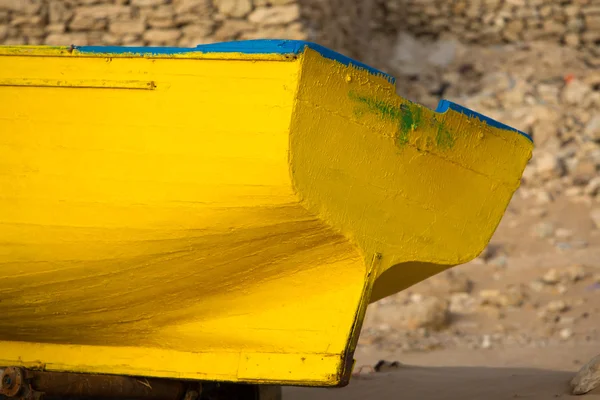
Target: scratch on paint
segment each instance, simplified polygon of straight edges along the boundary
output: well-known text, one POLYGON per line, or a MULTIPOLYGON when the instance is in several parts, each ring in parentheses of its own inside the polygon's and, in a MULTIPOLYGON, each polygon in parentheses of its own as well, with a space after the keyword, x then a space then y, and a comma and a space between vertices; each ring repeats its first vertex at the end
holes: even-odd
MULTIPOLYGON (((377 114, 383 119, 389 120, 397 123, 398 127, 397 141, 398 145, 404 145, 408 143, 410 138, 410 134, 426 124, 422 114, 422 108, 418 105, 412 103, 406 104, 402 104, 398 107, 390 103, 365 96, 359 95, 351 91, 349 94, 350 99, 365 106, 368 111, 377 114)), ((438 121, 434 115, 432 119, 428 121, 436 133, 435 142, 438 147, 447 149, 453 147, 454 143, 454 137, 446 125, 445 121, 438 121)), ((354 110, 357 117, 361 117, 364 113, 364 109, 358 108, 354 110)), ((425 141, 429 142, 428 137, 425 141)))

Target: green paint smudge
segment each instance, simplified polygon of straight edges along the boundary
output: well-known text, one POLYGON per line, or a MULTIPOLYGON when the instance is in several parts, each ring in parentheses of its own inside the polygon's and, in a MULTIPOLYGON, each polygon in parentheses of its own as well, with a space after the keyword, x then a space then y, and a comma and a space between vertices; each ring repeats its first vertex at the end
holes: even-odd
MULTIPOLYGON (((359 103, 366 107, 368 111, 378 114, 383 119, 392 121, 398 124, 398 130, 397 141, 398 145, 406 145, 409 141, 410 133, 416 130, 423 125, 422 108, 418 105, 412 103, 402 104, 398 107, 390 103, 365 96, 359 95, 353 92, 349 92, 349 98, 354 101, 359 103)), ((439 122, 434 117, 432 122, 434 127, 437 125, 435 142, 439 148, 452 148, 454 144, 454 138, 449 130, 446 126, 445 121, 439 122)), ((358 117, 363 115, 364 111, 358 107, 354 113, 358 117)), ((430 142, 429 138, 426 142, 430 142)))
POLYGON ((436 134, 436 142, 437 146, 443 148, 448 149, 454 147, 454 138, 449 131, 446 126, 446 121, 438 122, 438 128, 436 134))

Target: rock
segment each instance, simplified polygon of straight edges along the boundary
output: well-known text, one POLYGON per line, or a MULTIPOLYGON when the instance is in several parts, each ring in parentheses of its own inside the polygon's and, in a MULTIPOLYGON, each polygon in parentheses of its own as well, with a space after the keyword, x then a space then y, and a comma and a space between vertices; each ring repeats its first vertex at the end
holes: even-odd
POLYGON ((157 6, 168 3, 168 0, 131 0, 131 4, 135 6, 144 7, 150 7, 157 6))
POLYGON ((447 293, 470 293, 473 283, 468 277, 467 275, 457 270, 449 270, 432 279, 432 284, 437 288, 447 293))
POLYGON ((187 15, 192 17, 195 16, 200 16, 204 18, 210 16, 211 12, 212 5, 211 0, 172 0, 172 3, 178 16, 187 15))
POLYGON ((404 365, 397 361, 391 362, 383 360, 381 360, 372 368, 377 372, 386 372, 394 370, 401 368, 404 365))
POLYGON ((300 7, 296 4, 285 5, 272 7, 257 7, 248 17, 248 21, 262 25, 270 25, 287 24, 300 18, 300 7))
POLYGON ((83 33, 52 33, 46 37, 44 42, 46 45, 57 46, 66 46, 75 45, 80 46, 89 44, 87 36, 83 33))
POLYGON ((545 285, 543 281, 539 280, 535 280, 529 283, 529 286, 532 290, 536 292, 540 292, 544 290, 545 285))
POLYGON ((572 329, 568 328, 564 328, 559 331, 559 335, 562 340, 567 340, 573 336, 573 332, 572 329))
POLYGON ((535 156, 535 161, 536 171, 539 176, 544 179, 548 179, 560 177, 564 175, 565 171, 564 165, 559 157, 549 152, 542 152, 535 156))
POLYGON ((580 281, 584 279, 588 276, 586 269, 583 265, 577 264, 576 264, 569 266, 566 270, 566 275, 570 281, 574 283, 580 281))
POLYGON ((270 38, 277 39, 283 37, 285 37, 290 40, 306 40, 307 37, 304 29, 304 25, 300 22, 296 22, 288 25, 272 25, 261 27, 259 31, 245 32, 241 33, 240 39, 261 39, 270 38))
POLYGON ((396 322, 399 322, 401 327, 411 330, 416 330, 420 328, 424 328, 438 330, 446 326, 449 321, 449 304, 445 301, 435 297, 426 297, 419 301, 414 301, 400 308, 397 313, 396 322))
POLYGON ((586 186, 584 190, 585 195, 595 196, 600 193, 600 176, 599 176, 590 180, 586 186))
POLYGON ((72 31, 99 31, 104 30, 107 25, 107 20, 104 18, 91 18, 82 14, 75 14, 75 16, 69 24, 69 29, 72 31))
POLYGON ((593 178, 597 177, 596 165, 593 161, 589 160, 584 160, 579 162, 572 174, 573 182, 576 185, 585 186, 593 178))
POLYGON ((566 45, 573 47, 577 47, 580 43, 580 39, 578 34, 576 33, 567 33, 564 38, 564 41, 566 45))
POLYGON ((134 34, 142 34, 145 30, 145 22, 140 19, 135 20, 123 21, 113 21, 110 23, 109 30, 112 33, 117 35, 134 34))
POLYGON ((600 354, 592 359, 582 367, 571 381, 570 383, 572 390, 572 394, 579 395, 587 393, 600 386, 600 354))
POLYGON ((242 18, 249 14, 253 7, 251 0, 212 0, 220 14, 230 17, 238 18, 242 18))
POLYGON ((164 30, 152 29, 146 31, 143 35, 144 40, 156 45, 159 44, 172 44, 178 40, 181 35, 181 31, 176 29, 164 30))
POLYGON ((508 263, 508 258, 509 257, 504 254, 500 254, 490 260, 489 263, 494 266, 501 268, 506 267, 508 263))
POLYGON ((446 68, 452 63, 455 58, 458 48, 460 44, 457 40, 440 40, 435 43, 429 54, 428 58, 429 64, 442 68, 446 68))
POLYGON ((597 229, 600 229, 600 208, 597 208, 590 211, 590 217, 592 221, 597 229))
POLYGON ((560 239, 568 239, 572 237, 573 236, 573 232, 571 230, 563 228, 557 228, 554 234, 555 236, 556 237, 560 239))
POLYGON ((481 346, 481 348, 486 349, 488 349, 492 347, 492 344, 490 335, 484 335, 482 339, 481 346))
POLYGON ((102 19, 106 18, 112 20, 110 21, 120 18, 130 18, 132 11, 130 7, 122 5, 98 4, 100 5, 95 5, 77 8, 75 12, 75 18, 84 19, 86 18, 95 20, 102 19))
POLYGON ((569 310, 569 307, 564 300, 554 300, 552 301, 551 301, 546 305, 545 310, 551 313, 561 313, 566 311, 569 310))
POLYGON ((462 292, 460 293, 455 293, 451 294, 450 299, 449 311, 453 313, 459 313, 464 314, 473 312, 476 305, 476 301, 474 297, 467 293, 462 292))
POLYGON ((561 276, 556 268, 552 268, 545 273, 541 279, 541 281, 545 284, 549 285, 553 285, 558 284, 561 280, 561 276))
POLYGON ((545 221, 544 221, 535 225, 533 229, 533 233, 536 237, 544 239, 545 238, 549 238, 553 236, 554 234, 554 226, 551 222, 545 221))
POLYGON ((246 20, 225 20, 221 26, 215 31, 214 36, 215 41, 221 41, 230 40, 237 37, 242 33, 251 31, 256 28, 251 23, 246 20))
POLYGON ((583 102, 584 98, 591 93, 591 88, 586 84, 580 80, 574 79, 564 87, 562 94, 562 100, 566 103, 572 105, 578 105, 583 102))
POLYGON ((489 289, 480 291, 479 295, 482 300, 481 304, 485 306, 486 305, 490 305, 498 307, 504 307, 508 306, 513 307, 517 307, 522 305, 525 299, 525 295, 521 287, 509 286, 506 291, 502 292, 498 290, 491 290, 489 289))
POLYGON ((586 125, 583 132, 585 137, 591 140, 596 141, 600 141, 600 114, 597 114, 590 119, 586 125))
POLYGON ((37 13, 41 5, 41 1, 27 0, 0 0, 0 10, 6 10, 18 13, 27 14, 31 15, 37 13))

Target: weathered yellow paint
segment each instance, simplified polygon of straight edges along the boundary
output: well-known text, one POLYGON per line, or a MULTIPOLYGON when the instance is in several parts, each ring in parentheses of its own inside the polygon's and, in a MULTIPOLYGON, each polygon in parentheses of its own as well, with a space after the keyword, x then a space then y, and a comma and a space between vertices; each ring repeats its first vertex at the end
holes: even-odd
POLYGON ((450 110, 438 118, 446 131, 431 123, 434 112, 424 109, 407 134, 393 111, 407 102, 396 96, 394 86, 382 78, 328 59, 309 49, 299 56, 190 53, 183 57, 91 56, 62 48, 0 46, 0 190, 0 365, 25 365, 59 371, 90 372, 176 378, 332 386, 345 383, 349 377, 353 352, 367 304, 477 255, 488 242, 517 186, 533 146, 521 135, 488 126, 450 110))

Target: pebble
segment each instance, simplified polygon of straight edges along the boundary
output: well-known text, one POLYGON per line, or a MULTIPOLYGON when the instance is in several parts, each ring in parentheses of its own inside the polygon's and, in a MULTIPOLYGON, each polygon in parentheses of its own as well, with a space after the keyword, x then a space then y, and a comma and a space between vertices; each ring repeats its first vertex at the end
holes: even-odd
POLYGON ((597 209, 593 209, 590 213, 590 217, 594 225, 597 229, 600 229, 600 208, 595 208, 597 209))
POLYGON ((563 239, 567 239, 572 237, 573 236, 573 232, 571 230, 563 228, 558 228, 554 233, 554 235, 558 238, 563 239))
POLYGON ((564 328, 559 331, 559 335, 562 340, 567 340, 573 336, 573 332, 571 329, 567 328, 564 328))
POLYGON ((577 395, 581 395, 589 392, 600 386, 600 354, 594 357, 580 369, 570 383, 572 390, 572 394, 577 395))
POLYGON ((534 226, 534 236, 544 239, 545 238, 549 238, 553 236, 554 234, 554 226, 552 223, 545 221, 539 223, 534 226))
POLYGON ((579 264, 575 264, 568 267, 567 266, 566 272, 565 270, 567 276, 570 280, 570 281, 574 283, 582 280, 586 278, 588 275, 586 268, 583 265, 579 264))
POLYGON ((561 300, 554 300, 552 301, 551 301, 546 305, 545 310, 551 313, 557 313, 566 312, 569 308, 569 307, 565 301, 561 300))
POLYGON ((554 285, 560 282, 561 278, 561 275, 556 268, 553 268, 549 270, 542 276, 541 281, 546 284, 549 285, 554 285))

